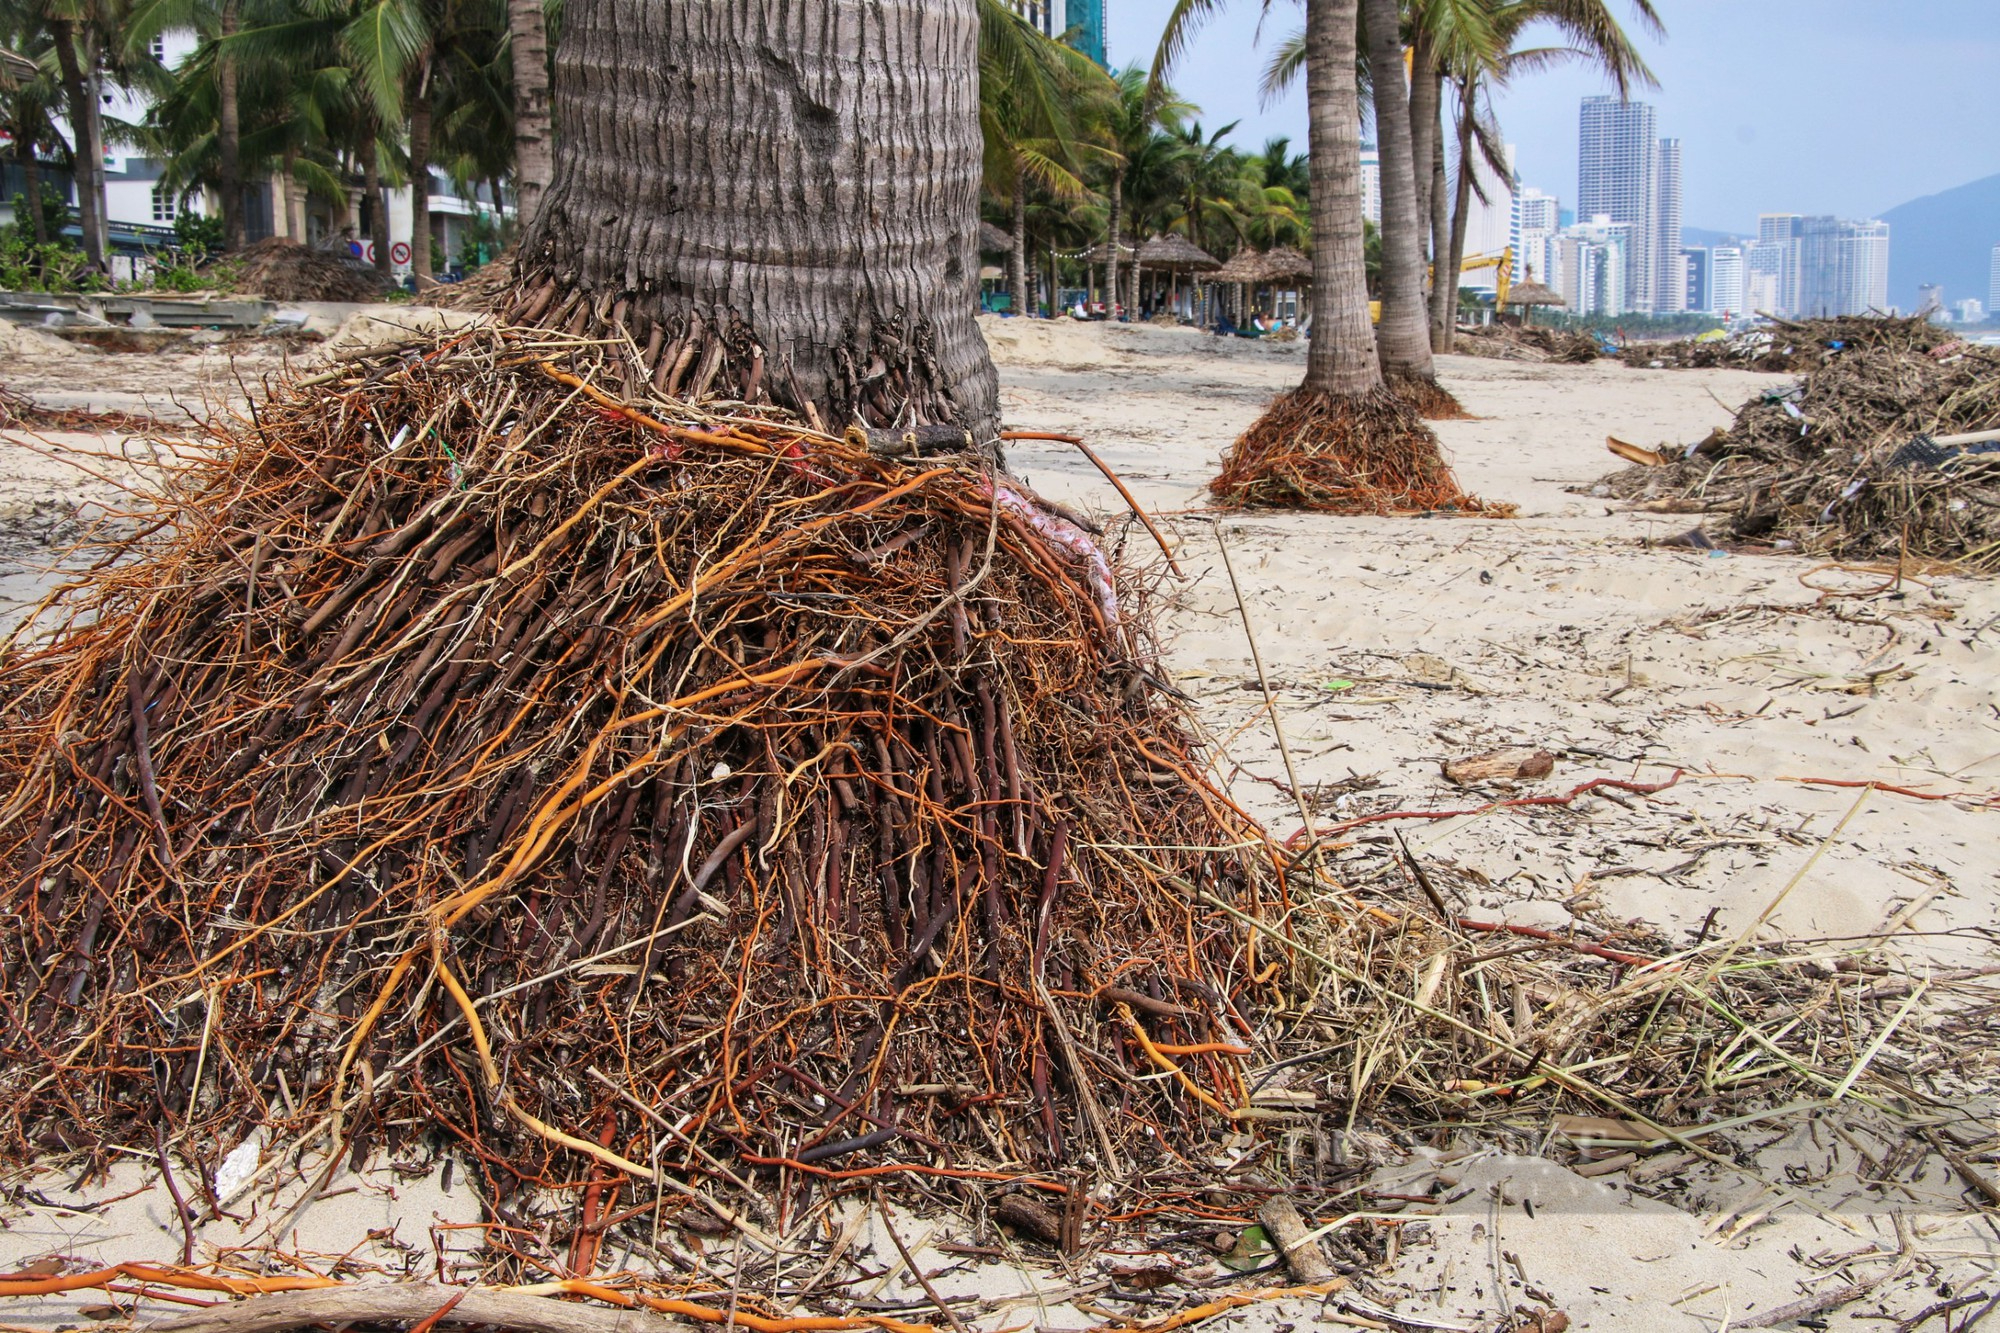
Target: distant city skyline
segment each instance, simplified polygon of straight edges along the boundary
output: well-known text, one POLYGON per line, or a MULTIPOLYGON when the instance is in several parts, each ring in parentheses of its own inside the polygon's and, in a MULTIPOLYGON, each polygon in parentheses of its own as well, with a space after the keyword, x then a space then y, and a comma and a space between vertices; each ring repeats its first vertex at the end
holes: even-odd
MULTIPOLYGON (((1762 0, 1747 6, 1723 0, 1676 0, 1660 7, 1669 30, 1664 42, 1633 30, 1635 40, 1663 86, 1634 92, 1657 107, 1661 123, 1685 143, 1684 221, 1692 227, 1755 235, 1757 215, 1775 209, 1870 219, 1900 204, 2000 172, 2000 138, 1958 129, 1990 120, 1991 70, 2000 64, 2000 29, 1991 0, 1930 0, 1916 13, 1866 0, 1762 0), (1921 74, 1922 97, 1870 96, 1866 92, 1911 73, 1921 74)), ((1303 23, 1301 6, 1236 0, 1198 34, 1175 78, 1176 88, 1200 106, 1206 127, 1240 121, 1236 139, 1249 148, 1278 133, 1306 142, 1305 103, 1300 88, 1266 108, 1256 85, 1271 50, 1303 23)), ((1561 194, 1572 193, 1577 174, 1576 109, 1581 97, 1613 91, 1601 74, 1577 65, 1522 77, 1496 100, 1502 131, 1517 147, 1521 180, 1561 194)), ((1114 65, 1150 61, 1173 0, 1108 0, 1109 58, 1114 65)), ((1554 33, 1538 29, 1523 35, 1523 45, 1557 45, 1554 33)), ((1630 5, 1609 0, 1629 26, 1630 5)), ((2000 238, 1978 237, 1979 255, 2000 238)))

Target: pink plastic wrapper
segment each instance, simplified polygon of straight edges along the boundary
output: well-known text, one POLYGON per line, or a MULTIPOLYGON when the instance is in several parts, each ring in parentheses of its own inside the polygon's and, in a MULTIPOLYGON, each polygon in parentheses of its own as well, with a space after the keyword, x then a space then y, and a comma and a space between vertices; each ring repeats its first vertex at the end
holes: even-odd
POLYGON ((1119 624, 1119 603, 1108 558, 1095 539, 1075 523, 1044 510, 1012 487, 982 483, 982 489, 993 495, 1002 509, 1016 517, 1028 528, 1076 558, 1085 568, 1087 585, 1095 597, 1108 625, 1119 624))

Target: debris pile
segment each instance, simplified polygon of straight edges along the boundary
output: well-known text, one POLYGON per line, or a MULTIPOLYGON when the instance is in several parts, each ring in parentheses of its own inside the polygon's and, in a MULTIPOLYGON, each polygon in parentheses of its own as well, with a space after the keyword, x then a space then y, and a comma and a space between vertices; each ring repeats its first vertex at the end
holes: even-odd
POLYGON ((373 267, 343 251, 304 246, 283 238, 271 237, 251 244, 231 257, 241 265, 236 285, 240 291, 275 301, 369 302, 380 299, 388 285, 373 267))
POLYGON ((1508 324, 1458 328, 1453 349, 1460 354, 1497 359, 1542 363, 1582 364, 1597 360, 1602 353, 1601 339, 1590 332, 1508 324))
POLYGON ((1776 373, 1811 372, 1846 352, 1929 350, 1959 342, 1954 334, 1922 317, 1849 316, 1795 321, 1775 320, 1728 335, 1717 333, 1668 342, 1628 343, 1617 355, 1629 367, 1681 369, 1732 368, 1776 373))
POLYGON ((1765 393, 1740 409, 1732 425, 1689 447, 1661 449, 1659 466, 1641 463, 1601 479, 1593 493, 1649 502, 1686 502, 1714 514, 1707 524, 1714 538, 1772 543, 1847 560, 1955 562, 1976 570, 2000 569, 2000 458, 1987 440, 1956 438, 2000 429, 2000 349, 1968 345, 1921 319, 1832 320, 1791 327, 1815 332, 1789 341, 1785 355, 1807 372, 1797 384, 1765 393))
POLYGON ((439 284, 424 291, 419 298, 426 304, 442 308, 484 312, 493 308, 501 297, 509 292, 514 284, 513 251, 508 250, 457 282, 439 284))
POLYGON ((117 411, 98 411, 81 408, 58 408, 44 406, 28 396, 0 384, 0 429, 41 429, 126 432, 138 433, 158 429, 161 423, 155 418, 117 411))
POLYGON ((1338 396, 1303 388, 1284 394, 1224 453, 1221 472, 1208 486, 1217 503, 1228 508, 1293 508, 1335 513, 1388 515, 1436 512, 1502 517, 1513 514, 1513 506, 1484 502, 1461 491, 1434 433, 1403 395, 1385 392, 1363 397, 1338 396))

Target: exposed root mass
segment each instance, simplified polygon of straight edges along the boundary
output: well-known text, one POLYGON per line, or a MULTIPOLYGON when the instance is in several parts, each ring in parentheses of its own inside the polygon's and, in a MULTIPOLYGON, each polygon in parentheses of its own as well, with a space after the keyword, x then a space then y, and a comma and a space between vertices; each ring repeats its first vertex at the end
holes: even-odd
POLYGON ((1273 883, 1245 820, 1205 780, 1179 705, 1150 685, 1141 588, 1115 573, 1093 537, 1008 478, 959 457, 900 462, 777 417, 616 406, 549 335, 479 333, 362 362, 276 396, 231 430, 215 460, 169 477, 163 516, 41 613, 49 641, 14 645, 0 674, 0 912, 0 1146, 7 1155, 148 1141, 161 1120, 213 1142, 252 1122, 303 1128, 333 1110, 363 1144, 440 1126, 499 1184, 555 1180, 572 1149, 642 1172, 647 1128, 614 1093, 672 1112, 683 1134, 745 1170, 786 1159, 824 1168, 873 1152, 1041 1168, 1201 1143, 1239 1091, 1241 927, 1197 895, 1253 909, 1273 883), (1173 1082, 1105 1082, 1133 1041, 1179 1052, 1173 1082))
POLYGON ((1492 504, 1463 493, 1444 458, 1438 440, 1414 407, 1398 395, 1386 391, 1350 397, 1302 387, 1282 395, 1225 453, 1222 472, 1208 488, 1220 505, 1241 508, 1296 508, 1348 514, 1403 514, 1437 511, 1494 516, 1510 516, 1513 506, 1492 504))
POLYGON ((1388 388, 1426 420, 1464 420, 1473 418, 1452 393, 1433 378, 1409 376, 1391 379, 1388 388))

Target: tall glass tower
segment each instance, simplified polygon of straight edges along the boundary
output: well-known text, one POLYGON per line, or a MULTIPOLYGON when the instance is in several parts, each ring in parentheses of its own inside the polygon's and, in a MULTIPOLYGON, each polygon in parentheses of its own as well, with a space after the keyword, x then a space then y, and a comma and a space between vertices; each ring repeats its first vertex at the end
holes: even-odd
POLYGON ((1010 0, 1011 7, 1035 27, 1051 38, 1060 38, 1067 32, 1074 32, 1074 46, 1100 66, 1108 68, 1106 44, 1106 0, 1010 0))
POLYGON ((1108 67, 1106 43, 1106 0, 1066 0, 1065 27, 1074 32, 1074 45, 1101 66, 1108 67))

